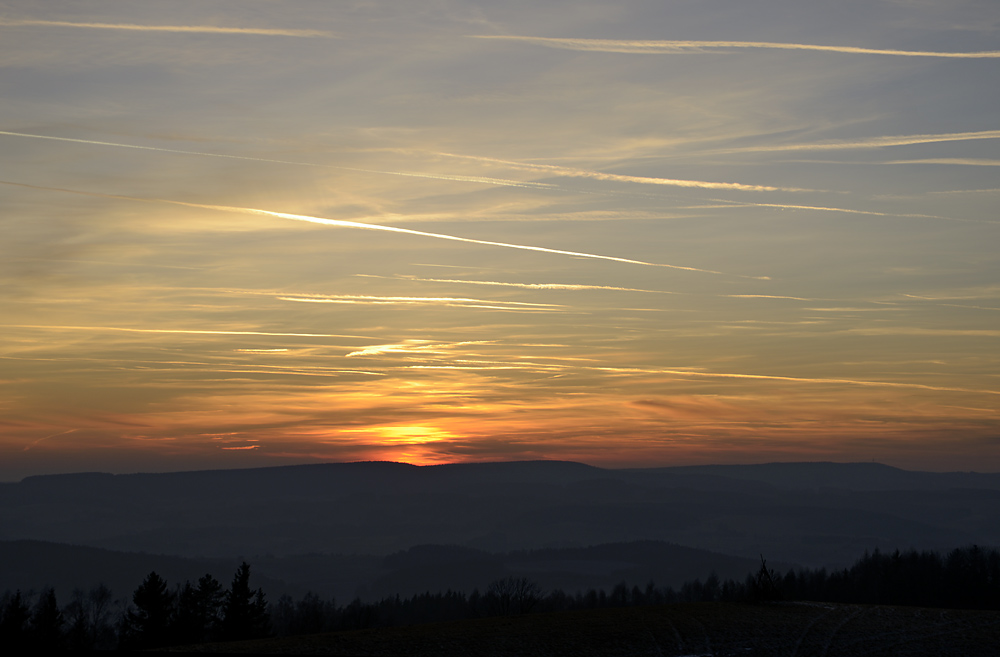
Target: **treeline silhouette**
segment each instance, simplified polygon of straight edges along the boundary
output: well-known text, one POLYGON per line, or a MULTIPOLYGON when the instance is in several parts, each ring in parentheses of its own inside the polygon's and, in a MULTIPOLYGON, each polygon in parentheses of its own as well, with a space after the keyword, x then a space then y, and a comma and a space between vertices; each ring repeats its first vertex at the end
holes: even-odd
POLYGON ((238 568, 227 591, 210 574, 171 590, 162 578, 152 571, 127 600, 114 601, 111 590, 101 584, 87 593, 75 591, 70 602, 61 609, 51 588, 35 596, 6 592, 0 600, 0 648, 19 650, 61 649, 84 650, 151 648, 214 641, 293 635, 551 611, 715 601, 746 603, 800 600, 967 609, 1000 610, 1000 551, 972 546, 942 554, 928 551, 868 552, 850 568, 832 571, 804 569, 778 574, 768 568, 762 556, 760 569, 741 581, 720 579, 714 575, 684 583, 680 588, 618 584, 609 591, 592 589, 585 592, 543 591, 528 578, 511 576, 493 581, 484 591, 425 593, 402 599, 399 595, 368 603, 358 599, 341 606, 310 592, 297 601, 285 594, 271 605, 262 590, 249 588, 250 566, 245 562, 238 568))
POLYGON ((113 600, 112 591, 102 584, 86 592, 75 590, 71 602, 62 608, 57 605, 54 589, 42 590, 33 605, 19 590, 14 593, 6 592, 0 602, 0 648, 17 652, 41 649, 83 651, 121 649, 143 649, 220 640, 235 640, 264 637, 271 634, 269 608, 263 590, 249 587, 250 567, 245 561, 236 571, 229 589, 225 590, 212 575, 206 574, 194 585, 189 581, 174 590, 153 570, 133 593, 131 600, 113 600))

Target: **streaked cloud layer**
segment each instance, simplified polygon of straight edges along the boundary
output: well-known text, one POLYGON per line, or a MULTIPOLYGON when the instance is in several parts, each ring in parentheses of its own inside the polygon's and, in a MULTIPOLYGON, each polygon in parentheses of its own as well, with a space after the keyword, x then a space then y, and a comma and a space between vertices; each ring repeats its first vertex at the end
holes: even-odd
POLYGON ((985 3, 844 3, 796 7, 771 0, 671 3, 589 0, 533 6, 460 0, 428 4, 263 2, 137 3, 56 0, 6 7, 0 26, 0 399, 0 481, 43 472, 161 470, 367 459, 438 462, 560 458, 611 466, 788 460, 878 461, 925 469, 1000 470, 998 214, 1000 8, 985 3))

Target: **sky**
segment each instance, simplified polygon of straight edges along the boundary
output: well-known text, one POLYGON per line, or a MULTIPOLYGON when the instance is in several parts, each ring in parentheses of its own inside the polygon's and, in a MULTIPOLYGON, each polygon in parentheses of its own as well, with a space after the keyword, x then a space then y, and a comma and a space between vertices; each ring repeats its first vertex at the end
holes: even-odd
POLYGON ((122 0, 0 1, 0 481, 53 472, 121 472, 250 467, 323 461, 390 460, 419 464, 563 458, 611 468, 783 461, 877 461, 911 469, 1000 471, 1000 5, 992 0, 876 0, 806 3, 783 0, 546 0, 542 2, 466 0, 210 0, 139 3, 122 0))

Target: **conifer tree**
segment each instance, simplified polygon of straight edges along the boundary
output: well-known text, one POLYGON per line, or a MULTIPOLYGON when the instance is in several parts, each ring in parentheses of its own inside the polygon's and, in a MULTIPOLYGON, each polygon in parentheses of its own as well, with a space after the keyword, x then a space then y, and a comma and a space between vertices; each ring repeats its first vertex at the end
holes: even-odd
POLYGON ((133 594, 133 600, 136 610, 129 610, 126 617, 127 635, 124 642, 139 647, 156 647, 166 645, 169 641, 168 629, 170 628, 174 613, 174 595, 167 590, 167 584, 154 570, 145 579, 133 594))
POLYGON ((188 580, 177 595, 177 609, 173 629, 177 644, 196 643, 212 640, 218 632, 219 616, 223 595, 221 584, 209 573, 198 579, 197 589, 188 580))
POLYGON ((230 590, 226 592, 221 623, 222 637, 227 640, 237 640, 265 636, 269 630, 267 604, 262 589, 252 590, 249 584, 250 566, 244 561, 234 575, 230 590))
POLYGON ((57 602, 54 588, 49 588, 42 592, 32 614, 30 625, 30 631, 33 641, 33 647, 45 650, 57 650, 62 647, 63 637, 62 629, 65 621, 57 602))
POLYGON ((27 645, 29 623, 31 615, 29 605, 22 595, 21 591, 17 590, 14 595, 5 600, 1 611, 0 622, 0 644, 14 653, 24 650, 27 645))

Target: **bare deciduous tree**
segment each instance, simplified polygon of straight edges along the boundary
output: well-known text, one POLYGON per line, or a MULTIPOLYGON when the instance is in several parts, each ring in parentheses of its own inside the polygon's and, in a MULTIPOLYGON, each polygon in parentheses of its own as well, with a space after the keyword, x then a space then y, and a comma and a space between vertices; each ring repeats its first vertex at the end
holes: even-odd
POLYGON ((507 576, 489 583, 485 597, 492 611, 497 614, 506 616, 529 613, 542 597, 541 592, 537 584, 524 577, 507 576))

